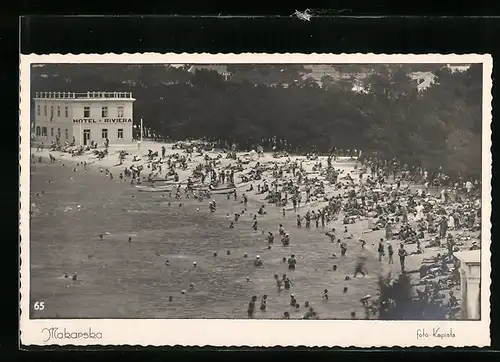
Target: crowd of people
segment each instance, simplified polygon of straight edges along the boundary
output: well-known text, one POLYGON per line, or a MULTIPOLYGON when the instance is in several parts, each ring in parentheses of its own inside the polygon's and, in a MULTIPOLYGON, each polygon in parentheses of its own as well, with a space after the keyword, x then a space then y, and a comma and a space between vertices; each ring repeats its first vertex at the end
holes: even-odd
MULTIPOLYGON (((157 152, 150 150, 144 157, 134 156, 131 166, 124 167, 123 162, 129 155, 125 152, 119 152, 119 179, 135 186, 147 185, 151 188, 163 188, 171 199, 193 198, 202 203, 207 200, 207 209, 211 214, 226 213, 218 209, 214 190, 229 190, 224 196, 241 206, 241 211, 233 214, 228 222, 228 228, 235 229, 243 215, 252 215, 252 229, 264 239, 269 249, 276 243, 286 246, 293 242, 294 228, 285 229, 283 223, 276 223, 276 231, 262 230, 258 222, 277 213, 283 218, 293 215, 296 228, 322 233, 332 245, 331 254, 323 256, 334 260, 345 257, 354 248, 369 248, 382 264, 411 277, 415 282, 415 295, 420 299, 436 304, 445 311, 446 318, 455 318, 459 309, 459 302, 454 291, 459 285, 459 263, 453 255, 456 251, 480 249, 481 232, 481 181, 455 175, 451 177, 441 170, 430 172, 421 167, 402 165, 395 159, 386 160, 355 150, 334 150, 326 156, 311 154, 299 157, 275 150, 272 160, 262 158, 264 148, 252 153, 238 153, 233 149, 208 154, 214 145, 204 143, 190 144, 175 144, 171 153, 164 146, 157 152), (420 266, 409 271, 408 258, 422 253, 420 266), (338 165, 346 161, 356 164, 350 172, 338 165), (352 224, 363 225, 363 232, 352 233, 352 224), (267 204, 249 202, 249 199, 266 200, 267 204), (399 257, 398 269, 394 265, 394 252, 399 257), (379 229, 384 233, 382 238, 377 237, 379 229), (444 289, 449 290, 447 295, 440 293, 444 289)), ((288 265, 289 274, 274 274, 277 289, 261 296, 259 310, 264 312, 268 307, 268 293, 290 291, 290 305, 284 309, 283 319, 291 319, 290 309, 298 311, 301 306, 293 292, 293 273, 299 267, 294 254, 282 260, 288 265)), ((387 309, 389 305, 381 305, 378 297, 368 295, 358 301, 365 308, 366 318, 373 318, 381 308, 387 309)), ((360 257, 345 277, 345 281, 364 276, 369 272, 366 267, 366 257, 360 257)), ((304 313, 302 319, 316 319, 320 316, 308 300, 303 300, 304 313)), ((248 319, 256 316, 258 295, 250 297, 247 309, 248 319)), ((267 261, 257 254, 253 264, 256 269, 262 267, 267 261)), ((112 169, 100 168, 107 177, 113 179, 112 169)), ((321 293, 325 302, 330 300, 328 290, 324 289, 321 293)), ((333 264, 332 271, 338 271, 338 265, 333 264)), ((342 292, 349 291, 347 285, 342 292)))

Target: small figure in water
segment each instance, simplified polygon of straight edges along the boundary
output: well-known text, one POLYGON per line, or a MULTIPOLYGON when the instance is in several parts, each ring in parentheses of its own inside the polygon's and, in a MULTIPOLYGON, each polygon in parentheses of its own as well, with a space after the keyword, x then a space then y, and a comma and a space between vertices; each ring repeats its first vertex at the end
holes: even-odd
POLYGON ((276 281, 278 292, 280 292, 282 288, 282 280, 280 279, 279 278, 277 274, 274 274, 274 277, 276 281))
POLYGON ((340 244, 341 251, 341 255, 344 256, 346 255, 347 247, 347 243, 344 241, 343 240, 340 244))
POLYGON ((255 260, 254 261, 254 265, 255 267, 259 267, 263 266, 263 262, 260 260, 260 256, 258 255, 257 255, 255 260))
POLYGON ((355 278, 358 274, 362 274, 362 276, 365 276, 367 274, 366 265, 365 266, 366 261, 366 257, 360 257, 357 262, 355 268, 354 276, 355 278))
POLYGON ((291 270, 295 270, 296 266, 296 261, 295 256, 293 253, 290 258, 288 260, 288 269, 291 270))
POLYGON ((257 299, 257 297, 256 296, 252 296, 251 301, 249 303, 247 312, 248 316, 248 318, 253 318, 254 313, 255 309, 255 303, 257 299))
POLYGON ((322 298, 326 300, 329 300, 328 291, 327 289, 324 289, 323 296, 322 298))
POLYGON ((266 311, 267 305, 267 295, 263 295, 261 302, 260 309, 262 311, 266 311))
POLYGON ((292 284, 290 280, 285 273, 284 275, 283 273, 283 279, 282 279, 284 286, 285 290, 289 290, 291 288, 292 284))
POLYGON ((288 233, 286 233, 282 238, 282 240, 281 241, 283 246, 288 246, 290 243, 290 237, 288 233))

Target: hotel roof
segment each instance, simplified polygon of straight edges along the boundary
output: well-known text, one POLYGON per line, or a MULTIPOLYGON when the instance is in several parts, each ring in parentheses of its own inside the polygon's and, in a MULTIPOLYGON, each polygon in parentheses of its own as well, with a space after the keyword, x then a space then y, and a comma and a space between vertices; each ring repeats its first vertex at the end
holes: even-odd
POLYGON ((77 93, 79 92, 35 92, 34 100, 46 100, 50 99, 57 100, 65 100, 69 101, 74 100, 130 100, 135 100, 132 96, 132 92, 114 92, 92 91, 77 93))

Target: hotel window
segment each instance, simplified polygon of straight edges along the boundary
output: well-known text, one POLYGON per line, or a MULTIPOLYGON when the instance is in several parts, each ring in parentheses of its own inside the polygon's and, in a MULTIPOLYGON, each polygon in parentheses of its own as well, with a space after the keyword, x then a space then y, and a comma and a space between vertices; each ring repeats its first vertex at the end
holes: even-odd
POLYGON ((90 108, 89 106, 85 106, 84 109, 84 118, 86 118, 90 117, 90 108))
POLYGON ((102 129, 102 139, 104 139, 108 138, 108 129, 102 129))
POLYGON ((59 127, 57 130, 57 134, 58 138, 61 138, 61 130, 59 127))
POLYGON ((44 115, 46 118, 47 114, 47 105, 44 105, 44 115))
POLYGON ((60 111, 60 106, 57 106, 57 117, 60 117, 60 113, 61 109, 60 111))
POLYGON ((68 106, 65 106, 65 116, 67 119, 68 115, 68 106))
POLYGON ((68 139, 68 129, 65 129, 65 139, 68 139))
POLYGON ((102 106, 102 117, 104 118, 108 117, 108 107, 106 106, 102 106))
POLYGON ((117 113, 118 118, 123 118, 124 116, 124 107, 122 106, 118 106, 117 109, 118 115, 117 113))
POLYGON ((47 136, 47 127, 42 127, 42 136, 47 136))
POLYGON ((123 129, 118 129, 118 131, 117 138, 119 139, 123 139, 123 129))
POLYGON ((54 137, 54 128, 49 129, 51 130, 51 137, 54 137))
POLYGON ((38 126, 36 128, 36 136, 40 136, 41 132, 41 128, 42 127, 38 126))
POLYGON ((50 120, 52 121, 54 114, 54 106, 51 106, 51 110, 50 114, 51 118, 50 120))
POLYGON ((41 114, 41 107, 38 103, 37 108, 37 115, 40 116, 41 114))

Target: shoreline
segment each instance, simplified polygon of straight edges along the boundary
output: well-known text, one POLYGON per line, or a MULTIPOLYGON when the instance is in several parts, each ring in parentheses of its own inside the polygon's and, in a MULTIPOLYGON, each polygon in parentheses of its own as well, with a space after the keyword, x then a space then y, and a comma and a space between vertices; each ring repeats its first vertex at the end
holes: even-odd
MULTIPOLYGON (((140 161, 133 162, 132 158, 136 153, 132 152, 133 147, 137 150, 137 143, 124 148, 129 154, 122 165, 118 165, 118 152, 124 149, 123 145, 110 147, 108 156, 101 160, 91 153, 73 157, 71 154, 58 151, 51 152, 47 148, 37 153, 36 148, 32 148, 31 152, 36 158, 40 156, 46 161, 50 152, 56 159, 56 163, 67 163, 73 167, 78 164, 86 161, 90 172, 100 173, 100 169, 109 169, 112 173, 121 172, 132 165, 142 165, 145 171, 148 171, 147 165, 150 161, 144 155, 148 149, 161 153, 161 147, 166 146, 166 156, 173 154, 185 154, 183 150, 179 149, 172 150, 172 144, 164 144, 156 142, 151 143, 145 142, 141 148, 140 161)), ((248 198, 248 209, 255 213, 259 205, 265 205, 268 214, 273 221, 280 220, 286 225, 286 231, 290 230, 293 234, 295 230, 293 208, 286 207, 286 217, 281 218, 281 208, 262 199, 263 194, 257 194, 255 186, 253 192, 246 191, 250 184, 261 183, 265 180, 272 181, 273 177, 263 176, 260 181, 239 182, 239 172, 235 172, 236 187, 238 191, 238 202, 235 207, 242 206, 241 196, 244 192, 248 198)), ((378 240, 385 237, 385 230, 368 231, 366 227, 368 217, 362 217, 353 224, 348 225, 352 235, 352 240, 347 240, 350 248, 358 248, 360 237, 366 241, 365 250, 370 253, 370 259, 376 260, 378 256, 377 248, 378 240)), ((413 254, 416 250, 416 244, 405 244, 405 248, 410 254, 406 259, 406 267, 407 271, 417 270, 423 265, 424 259, 433 258, 439 253, 446 254, 446 248, 440 247, 423 248, 424 254, 413 254)), ((320 233, 325 240, 325 244, 329 242, 324 232, 335 226, 339 235, 343 227, 340 219, 326 224, 324 228, 316 229, 312 224, 309 233, 320 233)), ((384 275, 394 272, 396 275, 399 271, 399 261, 395 260, 392 266, 387 264, 387 255, 380 265, 379 274, 384 275)), ((205 154, 213 158, 225 153, 218 151, 207 151, 201 156, 192 155, 188 166, 203 163, 205 154)), ((357 175, 357 171, 354 167, 356 161, 340 162, 333 161, 332 166, 357 175)), ((327 202, 319 200, 306 204, 302 204, 297 212, 302 215, 308 209, 313 210, 323 207, 327 202)), ((268 153, 250 163, 258 161, 262 163, 275 162, 280 163, 280 159, 276 159, 268 153)), ((193 167, 188 167, 185 171, 177 169, 180 180, 184 180, 191 175, 193 167)), ((235 160, 221 157, 219 169, 235 163, 235 160)), ((302 159, 307 167, 316 161, 306 160, 306 156, 289 156, 293 160, 302 159)), ((325 185, 325 195, 331 197, 332 193, 339 193, 330 185, 325 185)), ((264 240, 267 230, 262 229, 262 236, 260 228, 256 238, 264 240)), ((408 274, 413 283, 419 281, 421 275, 408 274)), ((396 249, 400 242, 397 238, 390 241, 396 249)), ((337 252, 338 246, 336 243, 331 245, 331 250, 337 252)), ((249 153, 237 152, 237 156, 241 157, 249 153)), ((409 214, 410 223, 414 224, 413 215, 409 214)), ((224 209, 220 216, 222 219, 228 210, 224 209)), ((123 182, 116 176, 114 181, 123 182)), ((277 235, 277 226, 272 232, 277 235)), ((326 157, 322 156, 318 159, 324 161, 326 157)), ((136 186, 127 185, 132 189, 136 186)), ((279 244, 281 240, 274 240, 279 244)), ((427 242, 428 237, 422 241, 427 242)), ((34 161, 30 158, 30 164, 34 161)), ((353 177, 356 182, 357 177, 353 177)))
MULTIPOLYGON (((36 152, 36 146, 30 150, 33 155, 48 158, 50 153, 56 157, 56 162, 66 162, 74 166, 85 161, 89 167, 89 172, 95 172, 100 173, 100 169, 107 169, 111 172, 121 172, 126 167, 143 165, 145 171, 149 162, 142 154, 148 154, 146 150, 150 149, 154 152, 158 151, 161 155, 161 147, 166 146, 166 156, 184 152, 180 149, 172 150, 173 143, 162 143, 154 141, 147 141, 142 144, 141 154, 129 152, 133 149, 138 150, 137 143, 126 146, 110 146, 109 155, 100 161, 91 153, 78 156, 73 156, 69 153, 58 151, 51 151, 46 148, 36 152), (122 165, 118 165, 118 152, 125 148, 129 154, 122 165), (131 158, 136 155, 141 156, 141 161, 132 162, 131 158), (112 162, 114 155, 117 162, 112 162)), ((257 208, 261 205, 265 205, 269 215, 276 219, 281 219, 281 208, 269 203, 262 198, 263 194, 257 194, 255 189, 251 192, 245 191, 253 182, 261 182, 270 178, 263 177, 261 181, 235 182, 239 200, 244 193, 248 198, 248 208, 257 208)), ((380 230, 367 232, 365 230, 350 241, 356 246, 359 238, 366 240, 365 249, 371 253, 373 258, 379 258, 376 249, 376 244, 384 232, 380 230)), ((285 209, 287 214, 286 220, 293 225, 295 218, 289 214, 304 214, 308 209, 312 210, 324 207, 329 202, 318 200, 305 204, 301 204, 295 213, 292 206, 287 205, 285 209)), ((333 161, 333 167, 343 169, 356 172, 354 165, 357 161, 350 160, 345 158, 339 162, 333 161)), ((340 232, 342 225, 339 219, 326 224, 324 229, 320 228, 322 234, 334 227, 340 232)), ((265 153, 264 156, 253 161, 263 163, 277 161, 270 153, 265 153)), ((192 170, 189 166, 186 171, 178 170, 180 182, 190 176, 192 170)), ((235 160, 222 158, 220 168, 235 162, 235 160)), ((207 154, 214 158, 223 151, 203 151, 203 155, 207 154)), ((325 187, 325 195, 338 194, 337 190, 325 187)), ((203 156, 196 156, 190 164, 203 162, 203 156)), ((305 160, 306 156, 290 155, 290 159, 300 159, 305 160)), ((367 222, 366 218, 356 221, 357 227, 367 222)), ((247 152, 237 152, 238 158, 249 153, 247 152)), ((407 257, 407 265, 413 265, 411 261, 412 257, 407 257)), ((324 160, 326 156, 319 156, 319 159, 324 160)), ((316 231, 312 225, 310 231, 316 231)), ((133 189, 136 185, 128 185, 133 189)), ((115 181, 120 181, 117 176, 115 181)), ((272 233, 277 234, 275 229, 272 233)), ((235 180, 239 176, 235 175, 235 180)))

